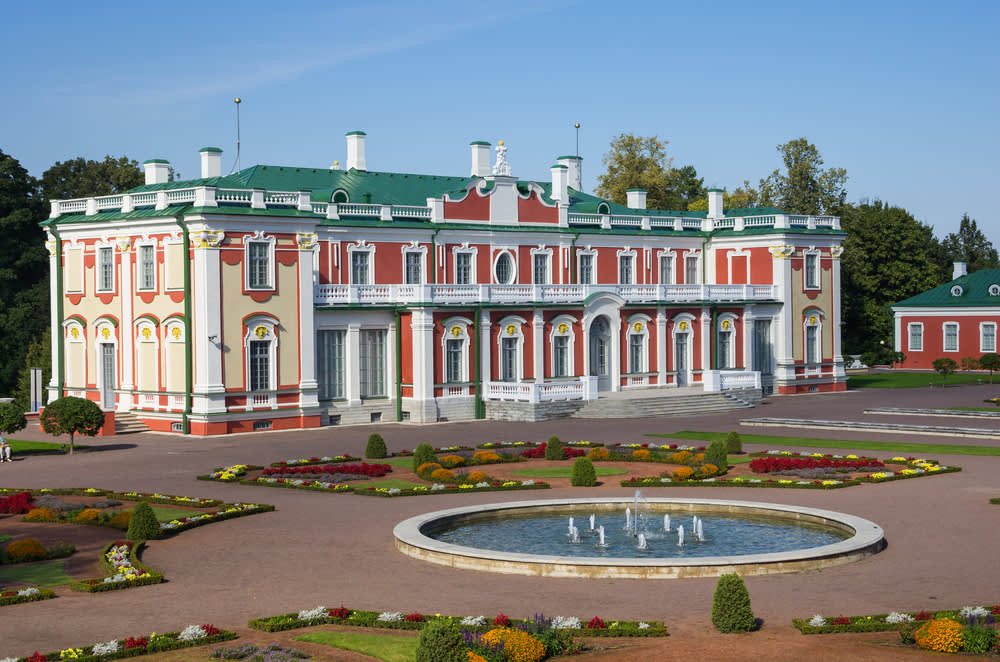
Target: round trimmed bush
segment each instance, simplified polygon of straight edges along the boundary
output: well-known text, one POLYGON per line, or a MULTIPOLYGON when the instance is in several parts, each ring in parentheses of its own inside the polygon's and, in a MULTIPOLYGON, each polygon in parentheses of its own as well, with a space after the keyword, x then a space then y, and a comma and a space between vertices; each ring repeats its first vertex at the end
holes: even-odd
POLYGON ((596 472, 593 464, 591 460, 584 457, 580 457, 575 460, 573 467, 571 478, 571 486, 596 486, 596 472))
POLYGON ((33 538, 23 538, 15 541, 8 544, 5 549, 7 559, 9 563, 18 563, 45 560, 48 556, 48 551, 42 542, 33 538))
POLYGON ((421 443, 415 448, 413 458, 413 467, 415 471, 422 465, 431 462, 436 463, 438 460, 433 448, 430 444, 426 443, 421 443))
POLYGON ((742 578, 735 573, 721 575, 717 584, 713 598, 711 617, 712 622, 719 631, 724 633, 739 632, 748 632, 755 629, 756 623, 752 610, 749 595, 742 578))
POLYGON ((367 442, 364 457, 368 459, 379 459, 387 457, 387 448, 384 439, 378 433, 374 433, 369 436, 367 442))
POLYGON ((727 451, 726 443, 720 439, 711 443, 705 453, 703 462, 714 465, 720 470, 724 470, 728 468, 727 451))
POLYGON ((415 658, 416 662, 464 662, 468 659, 467 650, 462 633, 452 621, 435 620, 428 623, 421 631, 415 658))
POLYGON ((138 503, 133 509, 126 536, 128 540, 135 542, 140 542, 155 539, 159 536, 160 532, 159 523, 151 507, 148 503, 143 501, 138 503))
POLYGON ((740 454, 743 452, 742 447, 742 439, 737 431, 730 431, 725 438, 726 449, 729 454, 740 454))
POLYGON ((563 444, 557 436, 551 436, 546 444, 545 451, 545 460, 560 460, 564 459, 563 448, 563 444))

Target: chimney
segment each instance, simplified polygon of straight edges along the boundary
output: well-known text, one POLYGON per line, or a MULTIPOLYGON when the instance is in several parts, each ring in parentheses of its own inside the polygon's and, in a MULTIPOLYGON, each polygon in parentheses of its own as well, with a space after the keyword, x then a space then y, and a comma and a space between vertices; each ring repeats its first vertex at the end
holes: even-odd
POLYGON ((200 150, 201 164, 201 178, 221 177, 221 165, 222 149, 215 147, 205 147, 200 150))
POLYGON ((153 159, 143 162, 145 173, 145 185, 162 184, 168 182, 169 162, 163 159, 153 159))
POLYGON ((362 171, 367 171, 365 152, 365 139, 366 133, 362 131, 353 131, 346 134, 347 142, 347 159, 346 166, 347 170, 354 169, 362 171))
POLYGON ((553 165, 550 169, 551 173, 552 189, 551 197, 557 201, 565 204, 569 203, 568 188, 567 190, 569 168, 564 165, 553 165))
POLYGON ((627 190, 627 205, 630 209, 645 210, 646 208, 646 202, 647 192, 645 189, 636 188, 627 190))
POLYGON ((470 143, 472 164, 471 171, 471 176, 476 177, 485 177, 490 175, 490 151, 491 143, 483 141, 475 141, 470 143))
POLYGON ((954 280, 967 275, 967 263, 964 261, 954 261, 953 264, 953 274, 952 279, 954 280))
POLYGON ((713 219, 719 219, 724 218, 723 199, 723 189, 712 188, 714 189, 708 189, 708 218, 713 219))
POLYGON ((582 191, 582 157, 576 156, 562 156, 557 159, 557 163, 567 166, 569 171, 568 176, 568 186, 578 191, 582 191))

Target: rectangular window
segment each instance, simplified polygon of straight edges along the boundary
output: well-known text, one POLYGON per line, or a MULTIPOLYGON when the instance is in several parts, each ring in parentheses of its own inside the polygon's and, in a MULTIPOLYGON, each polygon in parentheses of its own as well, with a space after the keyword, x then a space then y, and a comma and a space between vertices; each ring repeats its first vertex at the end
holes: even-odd
POLYGON ((472 255, 469 253, 456 253, 455 283, 465 285, 472 283, 472 273, 471 262, 472 255))
POLYGON ((717 362, 718 369, 722 370, 732 368, 729 361, 732 344, 732 331, 720 331, 718 338, 719 342, 717 362))
POLYGON ((460 383, 466 381, 464 378, 463 361, 463 348, 464 340, 460 339, 448 339, 446 342, 446 372, 445 379, 447 383, 460 383))
POLYGON ((405 253, 405 269, 404 280, 405 284, 416 285, 421 284, 422 280, 422 254, 413 251, 405 253))
POLYGON ((645 359, 644 361, 645 337, 642 335, 636 334, 629 337, 629 368, 630 372, 635 373, 645 372, 645 359))
POLYGON ((355 285, 362 285, 371 284, 370 277, 369 263, 370 253, 366 251, 355 251, 351 253, 351 283, 355 285))
POLYGON ((580 255, 578 280, 580 284, 594 284, 593 261, 593 255, 580 255))
POLYGON ((270 250, 270 244, 265 242, 247 242, 248 276, 248 287, 251 289, 268 289, 272 287, 271 277, 270 250))
POLYGON ((983 323, 981 326, 981 351, 985 353, 992 353, 996 352, 996 324, 992 323, 983 323))
POLYGON ((673 256, 667 253, 663 253, 660 258, 659 283, 663 285, 668 284, 672 284, 674 280, 673 273, 673 256))
POLYGON ((112 247, 100 247, 98 250, 98 276, 97 291, 106 292, 114 291, 114 255, 112 247))
POLYGON ((250 341, 249 348, 249 358, 250 362, 249 371, 250 391, 265 391, 270 390, 270 341, 255 340, 257 341, 250 341))
POLYGON ((805 253, 805 289, 820 289, 819 266, 819 255, 815 253, 805 253))
POLYGON ((908 351, 923 351, 923 324, 917 323, 912 323, 908 325, 908 351))
POLYGON ((326 401, 344 398, 345 371, 344 358, 344 352, 345 332, 341 330, 322 330, 317 332, 317 378, 319 389, 319 401, 326 401))
POLYGON ((506 382, 513 382, 517 381, 518 375, 517 365, 518 347, 518 338, 502 338, 501 343, 500 380, 506 382))
POLYGON ((555 336, 553 339, 553 347, 554 377, 565 377, 569 376, 569 336, 555 336))
POLYGON ((685 284, 695 284, 699 282, 698 273, 698 258, 689 256, 685 258, 685 284))
POLYGON ((140 278, 139 289, 146 290, 152 290, 156 288, 155 269, 155 246, 142 245, 139 250, 140 256, 140 278))
POLYGON ((946 323, 944 326, 944 351, 953 352, 958 352, 958 323, 946 323))
POLYGON ((535 254, 533 257, 533 283, 537 285, 540 284, 549 284, 549 256, 546 254, 535 254))
POLYGON ((385 350, 386 330, 381 329, 377 330, 361 330, 360 335, 359 360, 360 368, 360 394, 361 398, 385 397, 386 393, 385 386, 385 350))
POLYGON ((634 259, 632 255, 623 255, 619 257, 619 284, 632 284, 634 281, 633 263, 634 259))
POLYGON ((806 326, 806 363, 812 365, 818 364, 820 360, 819 341, 819 326, 806 326))

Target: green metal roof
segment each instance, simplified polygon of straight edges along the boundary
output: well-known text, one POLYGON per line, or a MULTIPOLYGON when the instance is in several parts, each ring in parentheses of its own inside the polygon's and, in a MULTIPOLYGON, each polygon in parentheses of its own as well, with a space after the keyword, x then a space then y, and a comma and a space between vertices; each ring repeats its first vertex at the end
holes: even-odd
POLYGON ((922 293, 896 303, 891 307, 962 307, 979 306, 1000 307, 1000 269, 985 269, 961 277, 922 293), (992 285, 997 285, 997 295, 991 295, 989 291, 992 285), (961 288, 961 293, 957 295, 951 291, 957 286, 961 288))

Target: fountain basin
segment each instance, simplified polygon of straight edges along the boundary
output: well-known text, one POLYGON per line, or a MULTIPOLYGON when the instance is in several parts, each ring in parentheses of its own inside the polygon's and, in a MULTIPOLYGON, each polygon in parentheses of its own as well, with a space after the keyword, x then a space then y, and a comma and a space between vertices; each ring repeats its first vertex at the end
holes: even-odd
POLYGON ((465 523, 519 517, 534 514, 579 514, 581 508, 601 514, 621 514, 634 500, 627 497, 607 498, 538 500, 459 507, 416 516, 399 523, 394 530, 396 546, 403 554, 429 562, 450 567, 508 574, 555 577, 648 579, 653 578, 708 577, 734 572, 744 575, 772 574, 815 570, 858 560, 877 553, 884 547, 884 531, 873 522, 847 514, 812 508, 757 502, 704 499, 645 498, 642 502, 658 514, 667 513, 674 517, 686 517, 691 513, 757 518, 763 517, 840 530, 849 536, 842 541, 805 549, 735 556, 616 558, 502 552, 443 542, 432 538, 436 533, 465 523))

